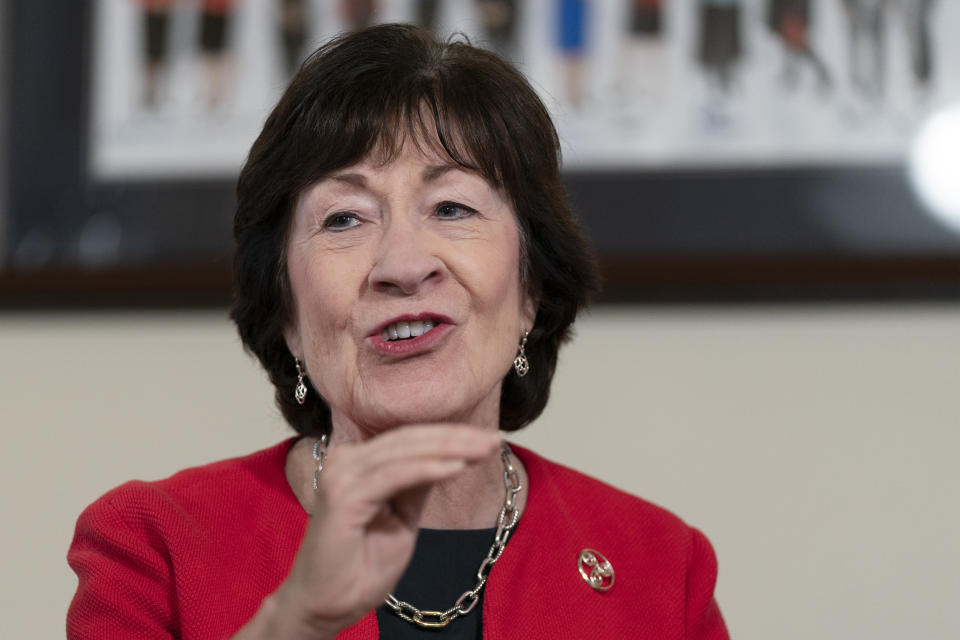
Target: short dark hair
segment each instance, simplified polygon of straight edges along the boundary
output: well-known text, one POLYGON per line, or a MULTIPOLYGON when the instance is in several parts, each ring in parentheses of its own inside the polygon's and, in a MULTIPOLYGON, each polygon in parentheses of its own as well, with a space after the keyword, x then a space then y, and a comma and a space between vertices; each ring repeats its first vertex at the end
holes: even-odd
POLYGON ((331 431, 330 408, 314 390, 301 407, 295 400, 296 370, 283 336, 294 308, 286 265, 286 246, 291 214, 301 193, 326 174, 355 163, 376 151, 391 159, 406 138, 431 145, 461 165, 475 171, 507 195, 518 220, 521 243, 521 284, 538 306, 526 349, 531 369, 525 378, 508 373, 501 388, 500 429, 517 430, 537 417, 546 405, 560 345, 569 339, 571 324, 597 288, 597 274, 592 249, 569 207, 560 176, 560 142, 547 110, 522 74, 494 54, 471 45, 461 37, 443 43, 423 28, 395 24, 377 26, 332 39, 307 59, 268 118, 239 176, 235 219, 234 302, 231 313, 245 347, 259 358, 276 389, 276 401, 286 419, 299 434, 316 436, 331 431))

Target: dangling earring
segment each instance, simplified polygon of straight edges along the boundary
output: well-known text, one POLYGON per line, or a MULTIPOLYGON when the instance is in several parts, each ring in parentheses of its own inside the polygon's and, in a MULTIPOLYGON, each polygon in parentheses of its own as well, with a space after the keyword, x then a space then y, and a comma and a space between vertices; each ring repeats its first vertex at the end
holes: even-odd
POLYGON ((524 377, 529 371, 530 367, 529 362, 525 354, 525 347, 530 332, 525 330, 520 339, 517 355, 513 363, 515 371, 518 377, 524 377))
POLYGON ((304 381, 304 374, 299 359, 295 358, 295 364, 297 372, 298 381, 294 391, 294 397, 299 405, 304 405, 306 396, 308 391, 304 381))

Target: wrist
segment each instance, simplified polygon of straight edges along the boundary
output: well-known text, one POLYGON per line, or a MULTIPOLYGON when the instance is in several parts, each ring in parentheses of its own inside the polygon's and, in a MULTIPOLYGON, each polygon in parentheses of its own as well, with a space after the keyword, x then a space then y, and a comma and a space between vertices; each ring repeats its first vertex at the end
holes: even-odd
POLYGON ((310 606, 303 601, 302 592, 285 583, 264 601, 264 606, 269 607, 269 617, 271 624, 269 638, 289 638, 293 640, 333 640, 345 626, 334 621, 326 620, 310 610, 310 606))
POLYGON ((263 600, 256 615, 233 640, 256 640, 260 639, 281 640, 334 640, 340 631, 337 626, 317 619, 311 619, 303 614, 304 608, 296 606, 295 599, 284 593, 282 587, 263 600))

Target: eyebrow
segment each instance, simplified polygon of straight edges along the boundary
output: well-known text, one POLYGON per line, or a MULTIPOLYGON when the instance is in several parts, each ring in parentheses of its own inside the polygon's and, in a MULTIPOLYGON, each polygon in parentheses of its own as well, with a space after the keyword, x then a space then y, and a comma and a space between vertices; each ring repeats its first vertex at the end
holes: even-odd
POLYGON ((426 167, 423 172, 422 178, 424 182, 429 182, 437 180, 448 172, 462 169, 462 166, 452 163, 445 163, 445 164, 426 167))
MULTIPOLYGON (((430 182, 435 181, 444 175, 452 171, 461 170, 462 166, 452 163, 445 163, 445 164, 429 166, 424 169, 422 175, 423 182, 430 182)), ((340 173, 330 175, 327 179, 339 182, 343 182, 359 188, 367 189, 367 180, 365 175, 358 173, 340 173)))
POLYGON ((365 175, 354 173, 344 173, 342 174, 334 174, 327 177, 327 179, 339 182, 343 182, 360 188, 365 188, 367 181, 365 175))

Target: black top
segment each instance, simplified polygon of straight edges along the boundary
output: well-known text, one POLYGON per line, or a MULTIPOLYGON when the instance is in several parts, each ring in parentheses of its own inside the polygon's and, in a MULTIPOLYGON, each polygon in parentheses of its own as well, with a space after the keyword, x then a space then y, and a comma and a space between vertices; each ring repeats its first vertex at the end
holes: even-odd
MULTIPOLYGON (((472 589, 476 583, 476 572, 492 545, 496 528, 475 530, 450 530, 420 529, 411 562, 393 593, 400 600, 408 602, 422 610, 442 611, 450 608, 463 592, 472 589)), ((381 639, 392 640, 430 638, 448 640, 480 640, 482 636, 482 591, 481 599, 470 613, 452 620, 448 626, 438 630, 424 629, 402 619, 385 605, 378 608, 376 613, 381 639)))

